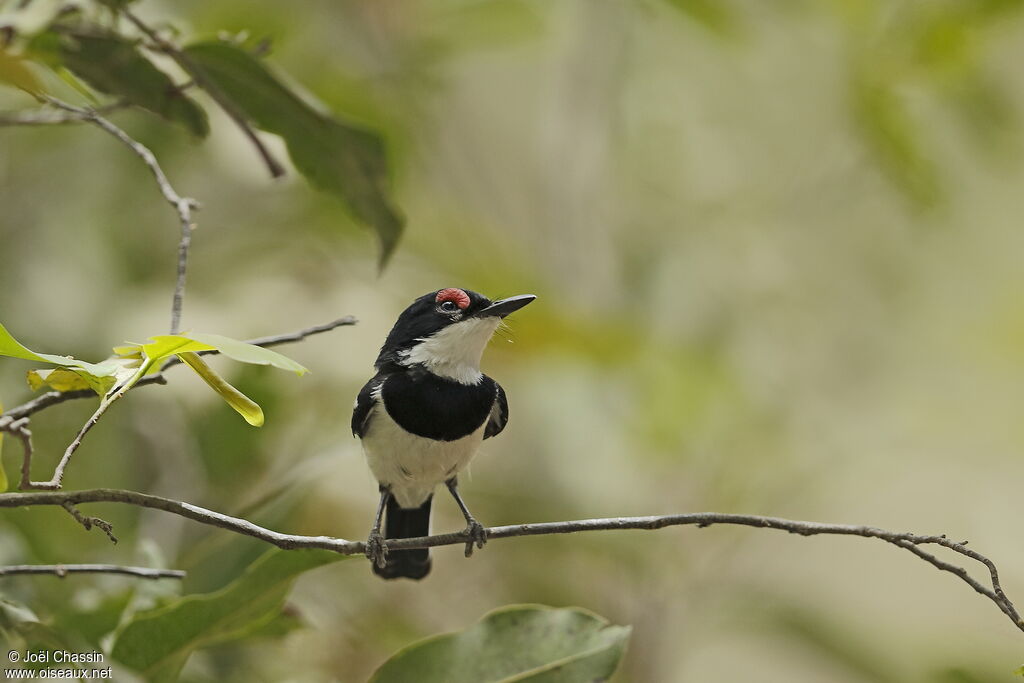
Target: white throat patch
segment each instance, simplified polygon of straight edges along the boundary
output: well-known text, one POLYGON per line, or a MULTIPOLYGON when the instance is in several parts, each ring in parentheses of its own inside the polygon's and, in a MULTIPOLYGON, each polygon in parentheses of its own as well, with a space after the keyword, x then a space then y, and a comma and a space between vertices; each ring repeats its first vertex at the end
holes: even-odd
POLYGON ((484 349, 500 323, 499 317, 487 317, 483 318, 473 318, 449 325, 430 337, 418 340, 417 344, 410 349, 400 352, 402 365, 422 364, 435 374, 463 384, 478 384, 482 379, 480 362, 484 349))

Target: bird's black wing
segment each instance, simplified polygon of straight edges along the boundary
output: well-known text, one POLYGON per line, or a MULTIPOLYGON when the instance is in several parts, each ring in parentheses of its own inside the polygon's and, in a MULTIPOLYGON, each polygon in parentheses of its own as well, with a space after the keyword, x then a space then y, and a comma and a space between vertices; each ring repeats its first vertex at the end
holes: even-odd
POLYGON ((497 393, 485 428, 484 437, 486 439, 497 435, 504 429, 507 423, 509 414, 507 399, 504 391, 500 385, 495 382, 497 393))
POLYGON ((364 434, 370 416, 374 407, 375 401, 372 395, 375 390, 382 384, 386 377, 379 374, 369 380, 360 391, 358 395, 354 406, 351 423, 351 427, 353 435, 361 438, 364 434))

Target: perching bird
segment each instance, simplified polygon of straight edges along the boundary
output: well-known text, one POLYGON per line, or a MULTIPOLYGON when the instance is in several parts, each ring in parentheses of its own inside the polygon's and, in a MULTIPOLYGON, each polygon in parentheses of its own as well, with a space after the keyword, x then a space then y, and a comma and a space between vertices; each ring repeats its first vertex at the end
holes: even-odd
POLYGON ((508 419, 508 403, 502 387, 479 370, 483 350, 504 317, 535 300, 535 295, 520 295, 492 302, 478 292, 448 287, 419 297, 400 315, 382 347, 375 364, 377 372, 358 393, 352 417, 352 432, 360 438, 369 466, 380 486, 380 500, 366 549, 375 573, 382 577, 420 579, 429 574, 431 563, 428 549, 387 551, 385 540, 429 536, 431 500, 436 487, 444 482, 467 520, 467 556, 486 542, 485 528, 474 519, 457 491, 457 475, 467 466, 484 439, 500 434, 508 419), (379 533, 386 509, 385 535, 379 533))

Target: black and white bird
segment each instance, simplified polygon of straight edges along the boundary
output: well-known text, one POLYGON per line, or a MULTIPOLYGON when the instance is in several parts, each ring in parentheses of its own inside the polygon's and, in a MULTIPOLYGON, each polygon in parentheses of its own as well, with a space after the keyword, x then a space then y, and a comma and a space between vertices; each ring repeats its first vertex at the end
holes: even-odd
POLYGON ((431 502, 434 491, 442 483, 446 484, 468 523, 466 554, 487 542, 485 528, 474 519, 457 491, 457 475, 466 467, 485 439, 501 433, 508 420, 508 402, 502 387, 479 370, 484 349, 504 317, 535 300, 535 295, 521 295, 493 301, 473 291, 448 287, 419 297, 400 315, 382 347, 375 364, 377 372, 358 393, 352 418, 352 432, 360 438, 369 466, 380 486, 380 502, 366 547, 375 573, 386 579, 400 578, 421 579, 429 573, 431 563, 428 549, 387 551, 385 540, 429 536, 431 502), (386 512, 385 534, 381 535, 381 524, 386 512))

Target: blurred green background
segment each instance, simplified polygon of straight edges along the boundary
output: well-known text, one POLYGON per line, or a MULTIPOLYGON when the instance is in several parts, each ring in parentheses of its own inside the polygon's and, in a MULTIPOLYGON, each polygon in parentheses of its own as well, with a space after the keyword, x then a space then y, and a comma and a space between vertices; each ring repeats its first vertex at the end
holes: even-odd
MULTIPOLYGON (((145 113, 120 113, 115 120, 156 152, 179 192, 201 200, 182 326, 242 338, 285 332, 352 314, 361 322, 282 350, 314 371, 303 378, 215 359, 215 367, 265 407, 267 426, 252 430, 192 374, 175 369, 169 386, 133 391, 91 434, 66 475, 67 488, 122 487, 189 501, 284 531, 364 538, 378 495, 349 424, 351 405, 394 318, 416 295, 456 285, 495 297, 530 292, 540 297, 485 354, 484 369, 506 387, 512 407, 509 428, 484 448, 461 487, 471 510, 486 524, 710 510, 764 514, 952 535, 996 560, 1011 598, 1024 595, 1024 554, 1019 513, 1024 426, 1024 170, 1019 119, 1024 100, 1024 19, 1012 0, 663 1, 428 0, 144 2, 137 11, 198 36, 245 30, 274 42, 270 61, 336 114, 378 128, 386 137, 408 230, 389 267, 378 276, 374 238, 295 174, 273 183, 245 138, 220 114, 203 145, 145 113)), ((494 543, 468 561, 457 547, 434 550, 434 572, 422 583, 384 583, 361 560, 332 565, 299 579, 288 610, 306 625, 282 635, 196 653, 184 673, 187 681, 362 681, 392 652, 416 638, 465 627, 493 608, 513 601, 583 606, 635 631, 616 681, 939 682, 1003 681, 1022 663, 1021 635, 994 606, 957 581, 880 542, 718 527, 514 539, 494 543)), ((0 128, 0 320, 31 349, 99 360, 116 343, 166 331, 178 227, 137 158, 95 128, 0 128)), ((264 544, 161 513, 108 504, 82 507, 114 523, 121 544, 85 531, 61 510, 29 508, 0 515, 0 562, 140 562, 189 570, 184 591, 215 590, 266 549, 264 544)), ((5 578, 2 590, 74 637, 96 637, 105 608, 180 588, 109 577, 5 578)), ((44 478, 94 404, 80 400, 35 416, 35 479, 44 478)), ((24 362, 0 362, 0 400, 10 407, 28 398, 24 362)), ((459 510, 446 499, 436 506, 435 530, 461 529, 459 510)), ((31 107, 31 99, 3 90, 0 109, 31 107)), ((11 441, 3 464, 13 481, 19 463, 11 441)))

